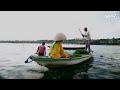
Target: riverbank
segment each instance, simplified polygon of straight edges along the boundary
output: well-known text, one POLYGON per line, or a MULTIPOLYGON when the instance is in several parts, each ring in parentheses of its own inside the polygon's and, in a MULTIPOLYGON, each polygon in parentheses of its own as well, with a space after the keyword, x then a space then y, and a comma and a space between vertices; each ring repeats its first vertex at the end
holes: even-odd
MULTIPOLYGON (((110 39, 92 39, 91 41, 91 45, 120 45, 120 38, 114 38, 110 39)), ((0 43, 37 43, 35 44, 44 42, 50 44, 55 41, 52 40, 25 40, 27 41, 23 40, 13 40, 15 41, 9 40, 5 40, 7 41, 1 40, 0 43)), ((67 39, 69 40, 64 40, 63 44, 79 44, 84 45, 85 43, 85 39, 67 39)))

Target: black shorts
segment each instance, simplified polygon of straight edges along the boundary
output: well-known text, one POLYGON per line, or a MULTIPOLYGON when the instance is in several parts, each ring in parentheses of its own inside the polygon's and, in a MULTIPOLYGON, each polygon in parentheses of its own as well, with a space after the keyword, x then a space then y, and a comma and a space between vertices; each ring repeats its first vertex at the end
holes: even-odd
POLYGON ((44 56, 44 54, 40 53, 39 52, 39 56, 44 56))

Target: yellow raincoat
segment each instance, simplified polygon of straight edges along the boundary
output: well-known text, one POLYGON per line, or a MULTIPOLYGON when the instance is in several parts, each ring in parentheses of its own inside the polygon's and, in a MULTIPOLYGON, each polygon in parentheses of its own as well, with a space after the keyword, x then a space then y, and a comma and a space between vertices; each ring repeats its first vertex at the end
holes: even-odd
POLYGON ((63 48, 60 42, 55 42, 51 45, 50 50, 50 52, 48 56, 48 57, 59 58, 59 56, 66 58, 69 56, 65 53, 63 48))

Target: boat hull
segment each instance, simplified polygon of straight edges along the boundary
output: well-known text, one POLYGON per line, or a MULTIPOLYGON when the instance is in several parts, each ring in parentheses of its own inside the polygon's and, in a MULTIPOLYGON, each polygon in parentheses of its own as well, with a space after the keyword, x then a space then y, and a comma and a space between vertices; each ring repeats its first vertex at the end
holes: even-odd
POLYGON ((31 58, 31 59, 40 65, 50 68, 57 67, 66 66, 75 65, 83 62, 87 60, 92 58, 92 54, 87 54, 89 55, 82 55, 81 57, 71 58, 73 59, 65 58, 59 58, 55 59, 46 57, 42 57, 35 55, 37 56, 33 55, 31 58))
MULTIPOLYGON (((81 49, 85 49, 85 47, 63 47, 63 49, 68 50, 74 50, 81 49)), ((49 46, 48 46, 49 48, 51 47, 49 46)))

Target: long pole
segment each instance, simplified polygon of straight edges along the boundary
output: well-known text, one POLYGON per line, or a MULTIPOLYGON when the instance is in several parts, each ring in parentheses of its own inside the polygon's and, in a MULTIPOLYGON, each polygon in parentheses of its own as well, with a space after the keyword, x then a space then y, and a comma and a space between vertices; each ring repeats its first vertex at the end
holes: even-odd
POLYGON ((78 28, 82 36, 83 38, 83 35, 80 29, 78 28))

